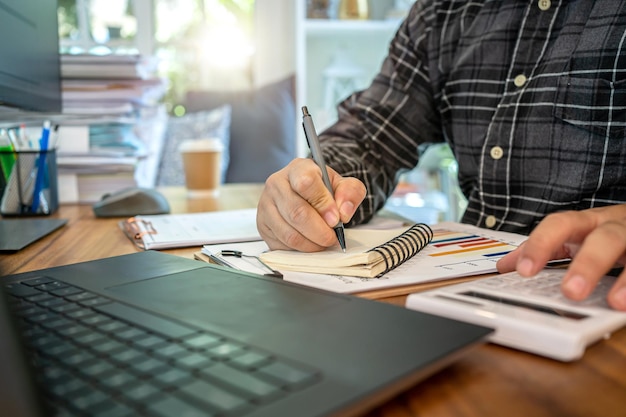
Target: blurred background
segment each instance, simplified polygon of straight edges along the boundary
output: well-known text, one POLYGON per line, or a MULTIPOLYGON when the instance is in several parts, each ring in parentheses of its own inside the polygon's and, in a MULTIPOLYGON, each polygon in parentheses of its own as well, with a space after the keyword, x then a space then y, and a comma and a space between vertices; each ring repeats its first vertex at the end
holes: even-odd
MULTIPOLYGON (((270 172, 282 166, 292 157, 306 155, 307 149, 295 110, 306 104, 315 118, 317 130, 322 130, 336 119, 335 105, 352 92, 366 87, 378 70, 387 50, 388 44, 413 2, 407 0, 58 0, 60 49, 63 54, 132 55, 150 59, 154 66, 153 76, 163 81, 162 94, 158 95, 158 103, 166 118, 162 132, 139 135, 153 154, 160 155, 135 179, 143 186, 175 184, 175 170, 163 155, 174 147, 173 126, 178 130, 190 127, 183 118, 228 104, 231 169, 227 182, 243 181, 263 182, 270 172), (250 165, 242 156, 251 143, 250 132, 241 131, 242 120, 251 120, 252 115, 273 110, 273 114, 263 116, 268 124, 281 125, 283 130, 277 132, 254 125, 255 131, 268 136, 284 136, 271 156, 277 163, 245 175, 237 175, 250 165), (275 97, 286 97, 288 92, 289 107, 275 97)), ((457 220, 465 207, 465 201, 456 184, 456 162, 447 145, 422 148, 423 157, 418 168, 401 176, 399 187, 387 207, 417 220, 426 221, 457 220)), ((156 125, 155 119, 148 117, 149 124, 156 125)))

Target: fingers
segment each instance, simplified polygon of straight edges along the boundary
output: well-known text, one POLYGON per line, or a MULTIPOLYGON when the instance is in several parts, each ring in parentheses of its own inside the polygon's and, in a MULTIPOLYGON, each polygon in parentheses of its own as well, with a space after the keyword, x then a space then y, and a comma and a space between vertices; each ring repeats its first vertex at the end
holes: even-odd
POLYGON ((511 272, 515 270, 521 253, 521 249, 525 242, 520 245, 520 246, 503 257, 497 261, 496 266, 497 272, 502 273, 511 272))
MULTIPOLYGON (((340 222, 340 216, 339 209, 333 195, 326 187, 322 179, 321 172, 318 166, 314 164, 312 160, 305 160, 304 163, 296 166, 292 169, 287 171, 288 175, 288 182, 292 189, 299 198, 296 205, 288 210, 281 210, 284 206, 278 205, 279 209, 287 221, 296 227, 301 226, 306 226, 304 222, 312 220, 311 217, 315 218, 314 210, 325 220, 327 226, 332 228, 340 222), (305 206, 310 205, 310 208, 305 206)), ((337 174, 333 171, 328 170, 328 174, 332 184, 337 181, 337 174)))
MULTIPOLYGON (((312 174, 306 174, 307 164, 305 160, 294 160, 286 167, 270 176, 266 182, 264 190, 259 200, 257 215, 257 227, 261 236, 271 249, 294 249, 306 252, 320 251, 326 247, 332 246, 336 239, 334 232, 325 222, 310 204, 299 195, 292 185, 291 181, 292 177, 307 176, 312 179, 312 174), (305 226, 302 228, 298 227, 301 222, 305 226)), ((306 178, 301 183, 307 183, 306 178)))
POLYGON ((335 191, 335 197, 324 185, 319 168, 311 159, 296 159, 283 169, 269 177, 259 202, 257 216, 257 226, 262 237, 271 249, 294 249, 307 252, 318 251, 337 244, 337 238, 333 228, 340 221, 348 222, 365 195, 365 188, 361 182, 352 178, 343 178, 329 168, 329 177, 335 191))
POLYGON ((334 191, 334 203, 339 209, 340 220, 345 223, 349 221, 353 216, 357 208, 361 203, 365 197, 367 191, 363 183, 358 179, 350 177, 343 177, 336 173, 332 168, 328 168, 329 174, 334 191))
POLYGON ((608 295, 608 302, 610 306, 618 310, 626 311, 626 268, 619 276, 616 282, 610 291, 608 295))
MULTIPOLYGON (((522 276, 532 276, 541 270, 550 259, 573 258, 562 283, 562 291, 568 297, 574 300, 583 300, 591 293, 600 279, 617 264, 624 264, 626 249, 626 204, 575 212, 571 211, 549 215, 537 226, 523 245, 500 260, 497 265, 499 273, 516 269, 522 276)), ((626 275, 622 274, 609 293, 608 302, 615 309, 626 310, 626 275)))
POLYGON ((581 243, 585 238, 597 225, 592 216, 586 215, 582 212, 568 211, 549 215, 533 230, 525 244, 518 249, 516 268, 519 273, 524 276, 533 276, 546 266, 547 262, 554 259, 562 259, 570 256, 565 243, 581 243))
POLYGON ((269 248, 273 250, 290 250, 294 249, 305 252, 313 252, 322 250, 327 246, 317 244, 306 237, 283 219, 272 198, 267 194, 263 194, 259 201, 257 213, 257 227, 262 238, 267 243, 269 248))
MULTIPOLYGON (((583 300, 591 293, 600 279, 621 260, 626 250, 626 224, 621 222, 609 221, 599 225, 587 236, 570 265, 562 284, 563 293, 568 297, 574 300, 583 300)), ((611 306, 618 309, 626 309, 626 294, 622 295, 619 290, 626 286, 625 278, 619 278, 609 295, 608 300, 611 306)))

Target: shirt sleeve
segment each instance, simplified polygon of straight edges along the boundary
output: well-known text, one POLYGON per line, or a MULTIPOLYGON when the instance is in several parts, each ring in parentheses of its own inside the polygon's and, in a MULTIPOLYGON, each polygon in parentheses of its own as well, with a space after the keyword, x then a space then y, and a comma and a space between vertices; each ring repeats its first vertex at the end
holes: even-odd
POLYGON ((381 209, 395 188, 400 172, 414 168, 419 158, 418 145, 425 143, 442 142, 443 135, 430 81, 431 77, 428 62, 429 23, 431 10, 421 4, 431 2, 417 2, 395 35, 380 71, 367 89, 355 93, 339 104, 337 122, 320 134, 320 141, 327 164, 344 176, 356 177, 364 183, 367 189, 366 197, 348 225, 353 225, 368 222, 377 210, 381 209))

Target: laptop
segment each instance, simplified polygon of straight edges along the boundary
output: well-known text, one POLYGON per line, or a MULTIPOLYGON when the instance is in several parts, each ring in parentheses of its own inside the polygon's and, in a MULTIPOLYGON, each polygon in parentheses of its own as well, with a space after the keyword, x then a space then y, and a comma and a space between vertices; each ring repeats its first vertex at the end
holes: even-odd
POLYGON ((159 252, 147 251, 3 277, 3 309, 11 309, 16 320, 1 323, 2 373, 2 410, 30 409, 22 415, 151 416, 191 417, 196 416, 318 416, 359 415, 406 389, 450 363, 472 346, 485 342, 492 329, 406 309, 399 306, 309 288, 275 278, 251 274, 159 252), (41 398, 44 411, 39 411, 34 401, 41 398))

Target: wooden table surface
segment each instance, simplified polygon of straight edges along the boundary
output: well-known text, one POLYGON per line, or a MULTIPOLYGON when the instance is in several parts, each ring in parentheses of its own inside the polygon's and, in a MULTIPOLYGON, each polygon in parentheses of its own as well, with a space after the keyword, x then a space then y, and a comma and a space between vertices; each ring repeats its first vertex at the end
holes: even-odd
MULTIPOLYGON (((603 340, 588 349, 583 359, 572 363, 563 363, 489 344, 475 348, 449 366, 367 414, 367 417, 447 416, 480 417, 490 416, 509 417, 578 416, 582 417, 601 416, 626 416, 626 329, 622 329, 607 340, 603 340)), ((17 253, 0 255, 0 271, 5 274, 29 271, 54 266, 131 253, 138 250, 117 226, 119 218, 96 219, 89 205, 62 205, 54 217, 69 219, 66 226, 17 253)), ((165 188, 161 190, 169 200, 174 213, 206 211, 255 207, 263 186, 252 184, 230 184, 223 187, 217 197, 196 199, 187 198, 184 188, 165 188)), ((190 258, 197 247, 163 251, 190 258)), ((405 302, 403 295, 380 300, 397 304, 405 302)))

